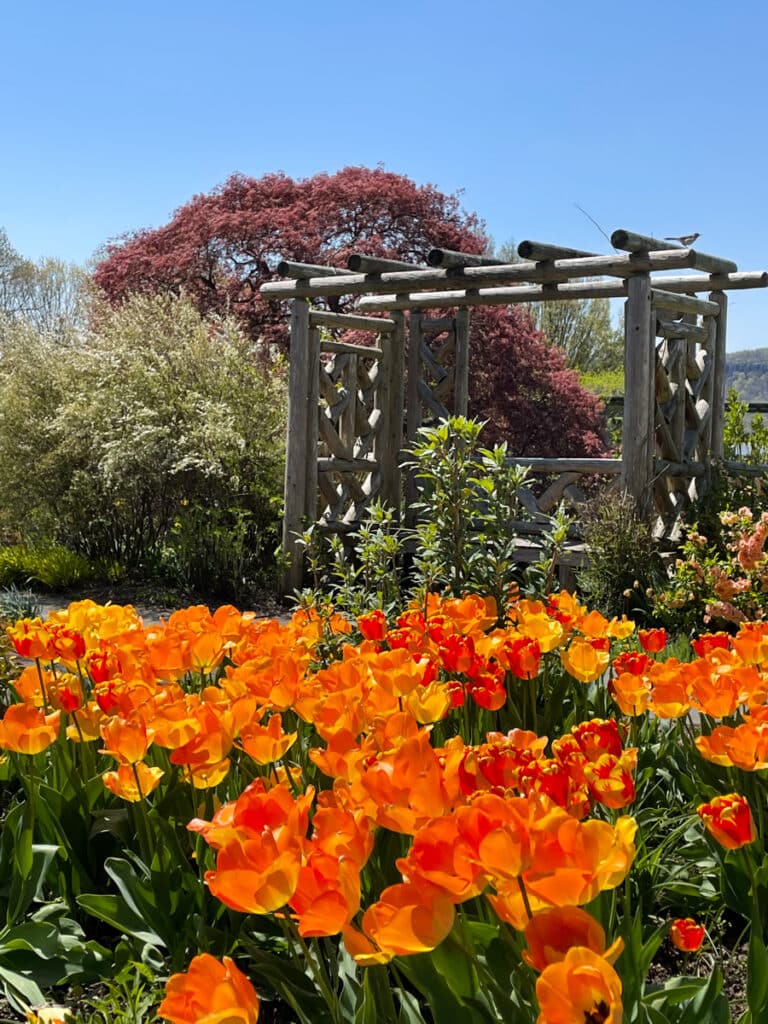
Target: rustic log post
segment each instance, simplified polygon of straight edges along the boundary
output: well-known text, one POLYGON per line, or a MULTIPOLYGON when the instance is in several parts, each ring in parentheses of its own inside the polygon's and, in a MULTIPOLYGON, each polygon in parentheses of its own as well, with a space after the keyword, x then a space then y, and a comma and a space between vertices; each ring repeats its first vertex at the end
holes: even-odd
POLYGON ((651 286, 649 273, 641 273, 628 280, 628 297, 625 307, 625 403, 622 439, 623 487, 637 502, 638 513, 642 516, 650 515, 652 508, 652 478, 655 441, 654 420, 654 401, 655 327, 651 296, 651 286))
MULTIPOLYGON (((287 435, 284 493, 284 510, 282 544, 284 553, 289 561, 283 580, 283 589, 286 594, 301 587, 303 576, 303 550, 297 535, 303 531, 307 505, 307 458, 308 421, 310 410, 310 364, 309 305, 306 300, 298 298, 291 301, 290 336, 290 356, 287 435)), ((316 461, 317 455, 316 446, 310 457, 316 461)))
POLYGON ((383 351, 379 366, 379 376, 377 392, 377 407, 381 409, 382 419, 374 449, 381 475, 380 498, 393 509, 399 517, 401 509, 401 487, 399 457, 403 439, 404 385, 405 317, 401 311, 391 315, 396 327, 381 343, 383 351))
POLYGON ((453 415, 467 417, 469 394, 469 353, 470 311, 466 308, 462 308, 457 311, 455 322, 455 354, 453 415))
POLYGON ((725 367, 726 357, 726 338, 728 297, 723 291, 714 291, 708 297, 719 305, 720 311, 717 317, 714 349, 712 353, 713 361, 712 411, 711 450, 712 457, 717 460, 722 460, 724 453, 724 432, 726 389, 725 367))
MULTIPOLYGON (((406 443, 409 448, 417 438, 422 422, 422 406, 419 386, 421 379, 421 348, 423 337, 421 327, 423 315, 420 311, 411 311, 409 320, 407 397, 406 406, 406 443)), ((413 469, 409 469, 406 473, 404 523, 407 529, 413 529, 416 521, 416 512, 413 506, 418 499, 418 488, 413 469)))
POLYGON ((318 519, 318 458, 320 383, 319 379, 320 369, 321 332, 319 327, 310 327, 308 335, 308 402, 305 464, 306 468, 305 506, 304 514, 307 525, 313 524, 318 519))

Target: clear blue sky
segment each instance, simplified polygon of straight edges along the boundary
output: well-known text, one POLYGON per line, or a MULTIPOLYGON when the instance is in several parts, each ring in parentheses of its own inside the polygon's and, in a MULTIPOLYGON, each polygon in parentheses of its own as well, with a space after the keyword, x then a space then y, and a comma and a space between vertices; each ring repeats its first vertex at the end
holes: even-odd
MULTIPOLYGON (((701 231, 700 250, 733 258, 743 270, 768 268, 768 139, 766 131, 768 6, 764 0, 673 0, 644 2, 572 0, 525 3, 514 0, 389 0, 377 3, 346 0, 219 0, 218 4, 196 0, 74 0, 0 1, 2 126, 0 149, 0 220, 16 249, 33 260, 48 255, 83 263, 108 239, 137 228, 162 225, 193 194, 208 191, 236 171, 255 176, 278 169, 299 178, 353 164, 385 167, 450 192, 463 188, 463 205, 480 214, 497 242, 530 238, 603 251, 608 244, 573 204, 580 203, 609 232, 619 226, 658 236, 701 231)), ((768 289, 732 294, 729 349, 768 346, 768 289)))

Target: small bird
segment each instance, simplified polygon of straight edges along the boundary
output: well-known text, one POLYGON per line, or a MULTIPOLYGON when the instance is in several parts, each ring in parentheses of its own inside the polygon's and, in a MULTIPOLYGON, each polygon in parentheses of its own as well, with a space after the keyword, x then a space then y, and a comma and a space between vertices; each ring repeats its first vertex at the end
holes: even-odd
POLYGON ((691 246, 700 236, 699 232, 680 236, 665 236, 665 240, 674 241, 685 247, 691 246))

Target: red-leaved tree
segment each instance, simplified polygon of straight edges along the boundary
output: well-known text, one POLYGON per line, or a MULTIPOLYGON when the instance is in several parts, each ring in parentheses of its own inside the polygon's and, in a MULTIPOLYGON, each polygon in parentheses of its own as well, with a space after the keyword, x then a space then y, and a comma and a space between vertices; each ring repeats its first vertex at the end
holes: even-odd
MULTIPOLYGON (((487 243, 478 216, 462 211, 457 195, 445 195, 431 185, 419 186, 406 177, 379 169, 353 167, 296 181, 283 174, 269 174, 257 180, 237 174, 210 193, 197 196, 176 211, 170 223, 158 229, 140 231, 109 244, 94 274, 95 283, 116 303, 133 292, 185 291, 203 313, 235 313, 253 338, 287 349, 287 318, 284 304, 265 301, 259 294, 260 285, 274 277, 272 270, 279 259, 344 266, 351 252, 422 262, 433 246, 475 253, 483 252, 487 243)), ((520 309, 491 308, 475 312, 472 341, 470 394, 473 414, 488 421, 486 440, 506 437, 514 454, 590 455, 600 450, 598 402, 580 388, 578 380, 520 309)), ((334 308, 350 309, 355 300, 328 300, 334 308)))

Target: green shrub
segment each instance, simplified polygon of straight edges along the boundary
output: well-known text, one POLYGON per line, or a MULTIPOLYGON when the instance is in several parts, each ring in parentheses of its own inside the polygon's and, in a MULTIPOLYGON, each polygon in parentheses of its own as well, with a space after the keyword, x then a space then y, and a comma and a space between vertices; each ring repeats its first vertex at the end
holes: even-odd
POLYGON ((271 585, 274 581, 271 570, 274 565, 273 554, 279 542, 278 529, 279 521, 274 508, 249 509, 194 505, 182 507, 168 535, 161 559, 161 570, 166 577, 183 588, 236 601, 248 600, 255 588, 271 585))
POLYGON ((109 558, 133 569, 157 566, 164 543, 183 506, 239 508, 256 518, 255 528, 266 536, 278 516, 270 500, 281 493, 285 405, 284 364, 259 353, 231 320, 204 320, 184 298, 136 296, 116 310, 96 304, 91 311, 92 330, 83 338, 60 339, 37 333, 23 323, 3 326, 0 359, 0 465, 4 478, 3 525, 32 540, 53 539, 90 559, 109 558))
POLYGON ((606 493, 596 498, 586 506, 580 518, 581 533, 589 551, 588 564, 577 573, 577 588, 582 598, 608 616, 628 614, 640 619, 647 613, 649 606, 647 591, 665 578, 659 553, 653 538, 651 524, 638 516, 634 500, 627 494, 606 493))
POLYGON ((336 536, 329 541, 313 528, 302 536, 315 591, 302 594, 303 603, 321 602, 321 591, 331 595, 335 607, 356 615, 373 608, 390 611, 400 602, 402 590, 420 598, 428 591, 445 591, 457 596, 478 592, 494 599, 501 617, 522 586, 530 591, 553 589, 557 556, 568 529, 562 512, 551 518, 549 531, 544 537, 540 564, 526 567, 517 560, 514 522, 528 517, 517 496, 526 479, 527 470, 506 463, 506 444, 487 449, 480 446, 481 422, 455 416, 432 427, 422 428, 409 456, 419 489, 418 520, 410 532, 399 526, 391 510, 375 502, 352 539, 355 547, 351 550, 336 536))

